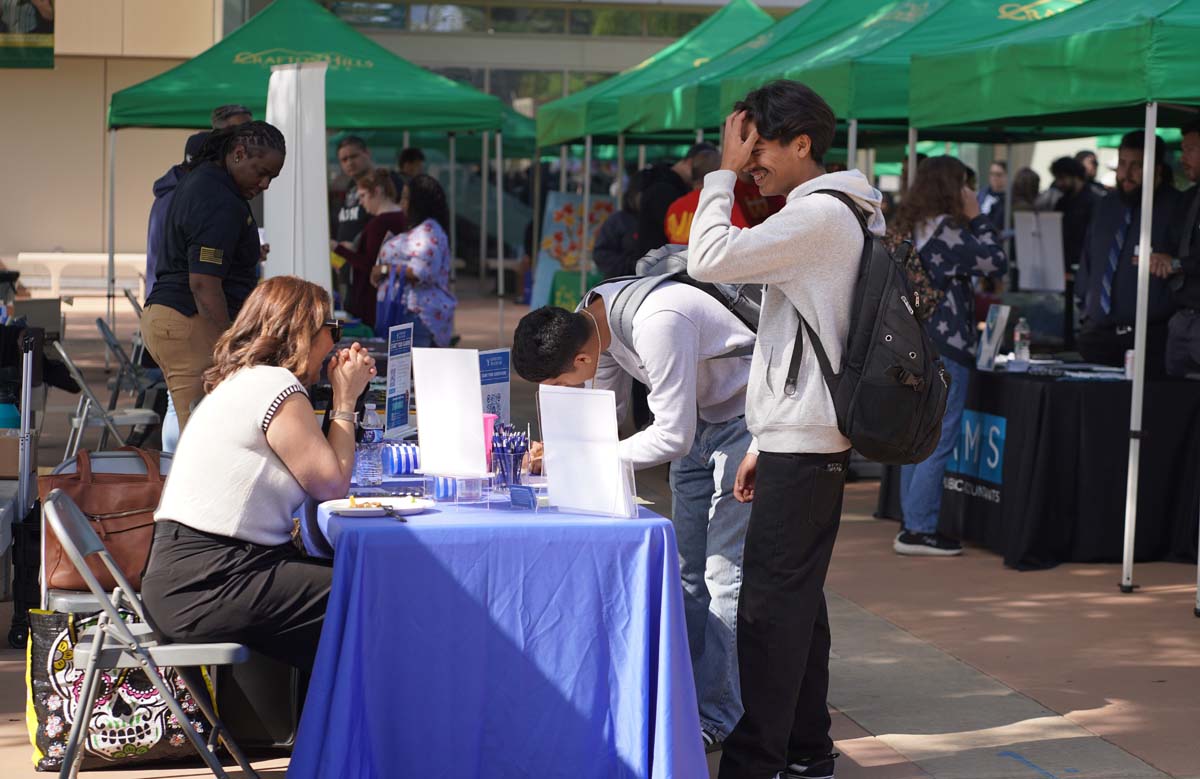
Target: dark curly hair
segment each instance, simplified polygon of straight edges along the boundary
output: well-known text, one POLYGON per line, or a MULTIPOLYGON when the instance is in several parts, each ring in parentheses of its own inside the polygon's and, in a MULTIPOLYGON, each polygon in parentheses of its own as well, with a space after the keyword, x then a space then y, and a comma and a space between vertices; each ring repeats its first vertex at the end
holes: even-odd
POLYGON ((409 201, 407 217, 410 225, 415 227, 428 219, 433 219, 448 233, 451 229, 447 200, 443 189, 437 179, 427 174, 420 174, 408 181, 409 201))
POLYGON ((948 156, 929 157, 918 165, 915 183, 908 190, 897 211, 896 216, 888 225, 888 232, 901 237, 911 236, 916 226, 925 221, 943 214, 947 214, 956 225, 965 226, 968 222, 963 206, 963 188, 967 185, 969 169, 958 159, 948 156))
POLYGON ((734 106, 734 111, 745 111, 748 119, 754 120, 759 138, 785 144, 802 135, 807 135, 811 143, 811 158, 820 165, 834 140, 836 120, 833 110, 821 96, 804 84, 788 80, 777 80, 751 92, 734 106))
POLYGON ((528 381, 538 383, 555 378, 569 371, 574 358, 588 341, 591 331, 588 321, 585 316, 556 307, 546 306, 530 312, 521 319, 515 331, 512 352, 512 364, 519 376, 528 381))

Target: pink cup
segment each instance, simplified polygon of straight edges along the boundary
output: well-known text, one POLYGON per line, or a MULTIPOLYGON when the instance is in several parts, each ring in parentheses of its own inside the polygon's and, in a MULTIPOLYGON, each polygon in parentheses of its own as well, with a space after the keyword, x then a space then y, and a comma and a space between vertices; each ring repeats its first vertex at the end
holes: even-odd
POLYGON ((498 419, 498 415, 489 413, 483 414, 483 423, 485 439, 485 451, 488 470, 492 471, 492 441, 496 423, 498 419))

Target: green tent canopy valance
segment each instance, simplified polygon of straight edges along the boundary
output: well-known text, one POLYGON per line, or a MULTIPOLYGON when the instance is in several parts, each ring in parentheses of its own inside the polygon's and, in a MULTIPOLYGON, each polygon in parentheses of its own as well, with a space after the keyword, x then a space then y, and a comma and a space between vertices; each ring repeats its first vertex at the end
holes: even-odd
POLYGON ((949 51, 913 55, 912 64, 911 114, 914 124, 923 128, 955 124, 1023 121, 1050 126, 1087 124, 1110 127, 1142 127, 1145 104, 1159 101, 1159 122, 1177 125, 1200 117, 1193 105, 1200 103, 1200 86, 1197 82, 1196 41, 1200 39, 1200 0, 1093 0, 1047 21, 949 51))
MULTIPOLYGON (((745 75, 724 79, 721 91, 721 102, 728 104, 748 90, 776 78, 796 79, 809 85, 828 101, 838 116, 862 120, 907 122, 909 111, 910 58, 917 54, 949 49, 989 36, 1014 30, 1036 28, 1065 13, 1069 13, 1090 0, 1043 0, 1020 9, 996 0, 895 0, 866 15, 859 23, 794 54, 771 61, 757 59, 745 75)), ((971 103, 977 92, 965 84, 960 91, 946 88, 943 73, 930 77, 936 88, 943 91, 943 99, 971 103)), ((1042 94, 1050 95, 1052 91, 1043 89, 1042 94)))
POLYGON ((471 87, 424 70, 398 56, 359 33, 312 0, 276 0, 255 17, 209 49, 159 76, 112 94, 108 122, 110 128, 131 127, 208 128, 213 107, 233 103, 246 104, 259 118, 265 115, 269 79, 272 65, 323 60, 329 64, 326 83, 326 120, 329 127, 445 131, 494 130, 501 126, 501 101, 471 87))
POLYGON ((696 68, 690 69, 641 91, 620 97, 619 121, 629 132, 637 133, 676 129, 714 128, 722 124, 732 105, 721 100, 721 84, 724 79, 754 74, 761 64, 801 51, 855 24, 890 0, 811 0, 769 28, 754 34, 726 53, 696 68))
POLYGON ((756 33, 769 28, 773 22, 772 18, 749 0, 733 0, 689 33, 638 65, 577 93, 542 106, 537 113, 538 143, 543 147, 567 143, 589 135, 597 136, 614 135, 625 130, 618 120, 618 107, 621 96, 642 91, 654 84, 699 66, 756 33))

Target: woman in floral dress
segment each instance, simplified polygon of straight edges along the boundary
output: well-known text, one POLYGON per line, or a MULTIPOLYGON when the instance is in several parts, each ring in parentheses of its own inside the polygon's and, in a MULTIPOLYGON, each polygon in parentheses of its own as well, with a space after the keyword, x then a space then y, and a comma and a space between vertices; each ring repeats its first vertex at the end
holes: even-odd
POLYGON ((448 237, 445 230, 449 220, 445 195, 438 181, 430 176, 422 174, 415 177, 408 184, 408 216, 411 229, 385 242, 379 253, 379 264, 373 273, 373 281, 379 285, 380 300, 384 299, 391 286, 404 285, 403 299, 406 312, 396 322, 376 322, 376 330, 384 330, 391 325, 413 323, 413 347, 449 346, 451 340, 456 299, 450 290, 451 257, 448 237), (397 273, 389 275, 389 266, 396 266, 397 273))

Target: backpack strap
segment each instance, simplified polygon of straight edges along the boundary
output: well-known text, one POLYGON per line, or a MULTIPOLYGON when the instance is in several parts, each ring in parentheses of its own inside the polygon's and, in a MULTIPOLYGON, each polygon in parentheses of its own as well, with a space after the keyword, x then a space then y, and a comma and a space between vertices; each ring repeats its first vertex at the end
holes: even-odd
MULTIPOLYGON (((604 284, 627 280, 631 282, 617 292, 610 305, 609 322, 613 337, 628 349, 633 350, 633 321, 637 311, 648 296, 664 282, 675 281, 703 291, 694 281, 684 273, 674 273, 648 276, 607 279, 604 284)), ((750 345, 738 347, 715 357, 739 357, 753 355, 754 345, 750 345)), ((580 309, 585 305, 581 300, 580 309)))
MULTIPOLYGON (((799 320, 795 342, 784 386, 784 394, 790 397, 795 396, 800 366, 802 361, 804 334, 807 331, 828 388, 832 395, 841 376, 834 373, 828 355, 815 332, 797 308, 799 320)), ((863 232, 864 238, 863 250, 860 259, 860 268, 868 259, 873 249, 871 241, 873 237, 869 230, 863 210, 846 194, 835 190, 824 189, 818 190, 813 194, 825 194, 833 197, 845 204, 855 215, 863 232)))

